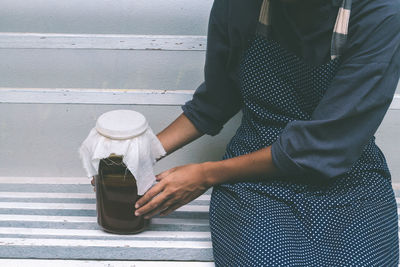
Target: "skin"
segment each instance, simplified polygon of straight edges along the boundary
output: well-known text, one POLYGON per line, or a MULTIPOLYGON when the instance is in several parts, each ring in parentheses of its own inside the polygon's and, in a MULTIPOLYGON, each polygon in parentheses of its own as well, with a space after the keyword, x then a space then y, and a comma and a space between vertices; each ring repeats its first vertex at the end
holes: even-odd
MULTIPOLYGON (((164 216, 195 199, 201 195, 211 187, 223 183, 227 183, 243 181, 250 181, 255 179, 268 179, 268 177, 278 175, 279 171, 272 162, 271 147, 269 146, 255 152, 229 159, 218 161, 184 165, 173 168, 156 175, 158 183, 148 190, 143 197, 136 202, 135 211, 136 216, 144 215, 145 218, 150 218, 160 213, 160 216, 164 216)), ((157 135, 161 143, 167 152, 167 155, 202 136, 188 118, 182 113, 179 117, 166 128, 157 135)))

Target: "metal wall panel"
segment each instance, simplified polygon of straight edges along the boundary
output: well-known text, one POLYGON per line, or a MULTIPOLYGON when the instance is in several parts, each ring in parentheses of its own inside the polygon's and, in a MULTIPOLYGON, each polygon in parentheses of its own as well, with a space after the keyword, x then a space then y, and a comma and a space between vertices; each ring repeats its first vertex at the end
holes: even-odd
MULTIPOLYGON (((166 51, 75 49, 14 49, 0 49, 0 87, 29 88, 80 88, 163 89, 194 90, 203 80, 204 51, 166 51)), ((59 0, 2 0, 0 4, 0 32, 91 34, 196 35, 206 35, 209 13, 213 0, 192 1, 182 0, 122 0, 118 1, 102 0, 59 0)), ((85 175, 78 159, 77 149, 80 143, 94 124, 96 118, 105 111, 120 108, 130 108, 140 111, 147 117, 155 132, 159 131, 181 113, 179 106, 147 106, 47 104, 0 104, 0 176, 80 176, 85 175)), ((234 133, 240 121, 240 115, 236 115, 216 138, 205 136, 163 160, 157 164, 156 171, 186 163, 221 159, 226 144, 234 133)), ((400 157, 398 152, 400 131, 399 110, 390 110, 377 134, 377 141, 386 155, 395 180, 400 183, 400 157)), ((400 94, 400 84, 397 90, 400 94)))
MULTIPOLYGON (((122 108, 129 108, 143 113, 147 118, 154 132, 158 133, 176 118, 182 112, 179 106, 97 105, 34 104, 0 104, 0 111, 1 116, 0 125, 0 176, 84 176, 84 172, 79 159, 77 149, 94 125, 98 116, 107 111, 122 108)), ((221 159, 227 143, 234 134, 240 122, 241 114, 239 113, 228 122, 220 134, 214 137, 204 136, 160 161, 156 166, 156 172, 179 165, 194 162, 201 162, 221 159)), ((400 115, 400 110, 390 110, 386 116, 377 133, 377 142, 385 154, 395 182, 400 182, 400 160, 399 149, 400 123, 398 119, 400 115)))
POLYGON ((190 1, 186 0, 86 0, 82 1, 78 0, 1 0, 0 5, 0 32, 36 32, 59 33, 93 33, 136 34, 161 34, 184 35, 206 35, 208 18, 213 0, 190 1))
POLYGON ((137 89, 177 89, 190 90, 195 89, 203 80, 203 70, 205 58, 205 51, 139 51, 121 50, 41 49, 0 49, 1 62, 0 67, 0 87, 60 88, 106 88, 137 89))
MULTIPOLYGON (((84 171, 78 157, 78 148, 88 134, 91 128, 95 126, 96 119, 104 112, 116 109, 132 109, 143 113, 147 119, 154 132, 157 133, 163 129, 181 113, 180 106, 166 106, 94 105, 35 104, 0 104, 0 114, 2 114, 0 121, 0 176, 84 176, 84 171)), ((192 162, 201 162, 209 160, 217 160, 222 157, 226 144, 235 132, 240 119, 240 113, 224 127, 220 135, 214 137, 204 136, 182 149, 170 155, 157 163, 156 171, 192 162)))

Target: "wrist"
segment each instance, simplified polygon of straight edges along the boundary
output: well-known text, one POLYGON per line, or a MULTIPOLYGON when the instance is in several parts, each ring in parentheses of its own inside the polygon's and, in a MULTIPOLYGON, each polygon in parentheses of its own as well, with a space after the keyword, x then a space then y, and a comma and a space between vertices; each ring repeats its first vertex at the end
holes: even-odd
POLYGON ((207 162, 201 163, 202 166, 205 179, 205 184, 209 187, 211 187, 223 182, 223 179, 222 174, 223 174, 221 162, 219 161, 213 162, 215 161, 211 161, 207 162))
POLYGON ((163 148, 167 153, 168 154, 167 148, 166 147, 165 140, 162 138, 161 133, 158 133, 156 136, 158 140, 163 148))

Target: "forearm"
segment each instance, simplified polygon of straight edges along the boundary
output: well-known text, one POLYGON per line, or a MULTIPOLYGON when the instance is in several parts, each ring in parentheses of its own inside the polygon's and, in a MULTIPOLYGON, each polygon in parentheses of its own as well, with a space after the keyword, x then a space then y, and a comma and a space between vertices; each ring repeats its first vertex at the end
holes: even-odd
POLYGON ((180 116, 162 131, 156 135, 157 136, 167 153, 167 155, 171 153, 202 136, 203 134, 199 132, 188 118, 182 113, 180 116))
POLYGON ((208 186, 213 186, 222 183, 242 181, 250 180, 255 177, 264 176, 262 177, 274 176, 280 172, 272 162, 271 148, 270 146, 260 150, 244 155, 220 161, 203 163, 203 166, 206 176, 208 186))

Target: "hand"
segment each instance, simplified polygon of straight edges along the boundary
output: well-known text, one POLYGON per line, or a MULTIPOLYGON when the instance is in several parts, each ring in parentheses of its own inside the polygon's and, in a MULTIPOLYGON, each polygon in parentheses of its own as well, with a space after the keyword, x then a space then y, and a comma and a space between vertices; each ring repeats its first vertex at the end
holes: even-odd
POLYGON ((160 212, 161 216, 167 215, 176 209, 188 203, 201 195, 212 186, 208 184, 203 164, 188 164, 190 165, 179 166, 163 172, 157 175, 156 179, 160 182, 156 184, 145 193, 136 203, 135 208, 140 208, 135 211, 135 216, 145 215, 146 220, 160 212))

